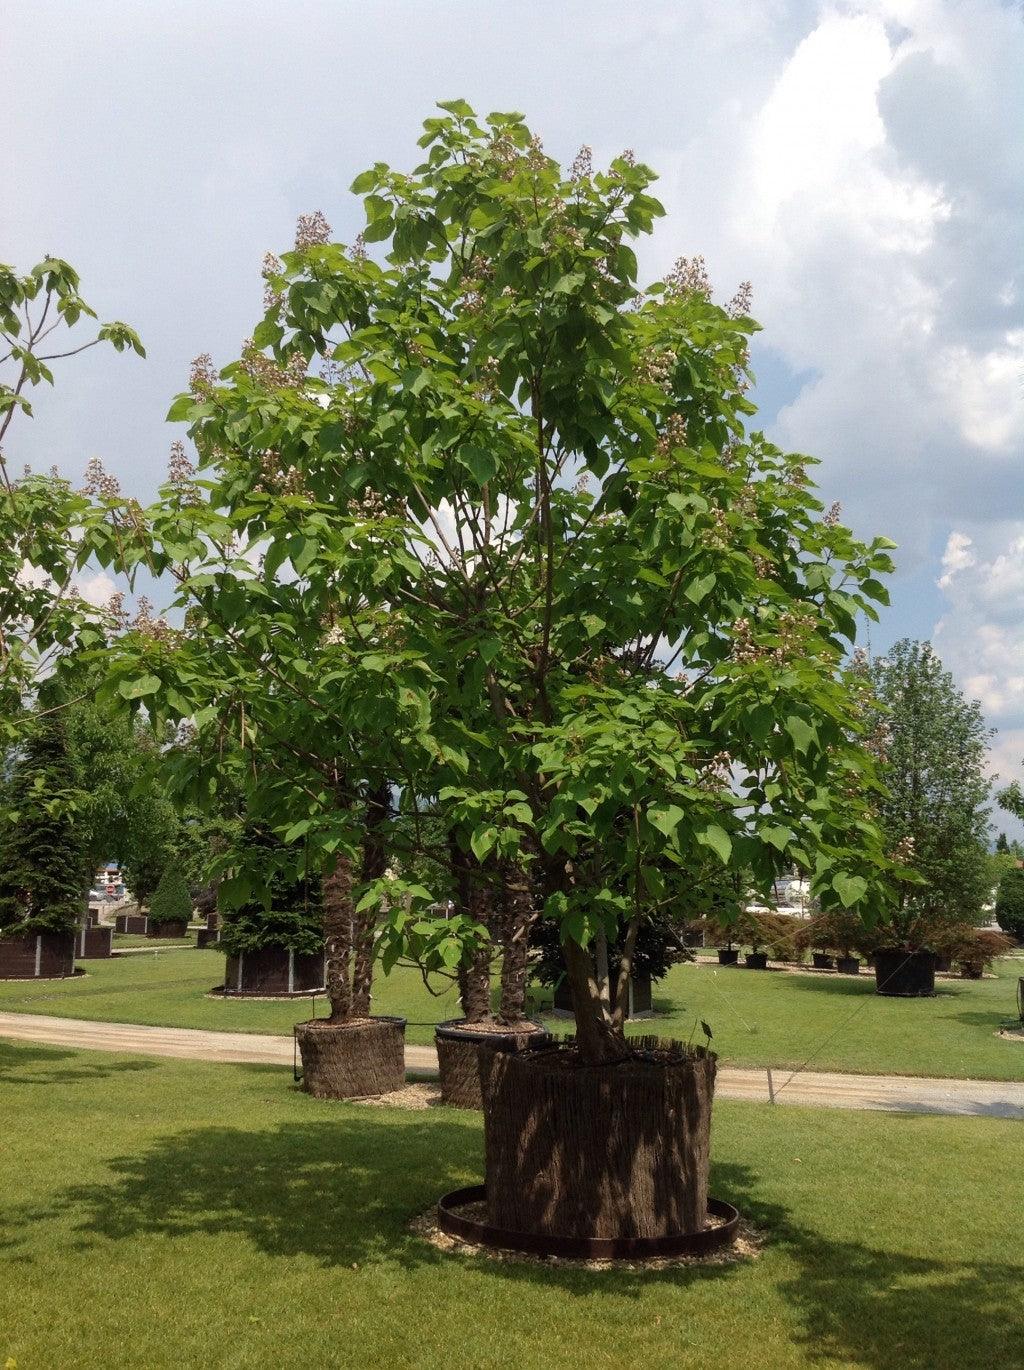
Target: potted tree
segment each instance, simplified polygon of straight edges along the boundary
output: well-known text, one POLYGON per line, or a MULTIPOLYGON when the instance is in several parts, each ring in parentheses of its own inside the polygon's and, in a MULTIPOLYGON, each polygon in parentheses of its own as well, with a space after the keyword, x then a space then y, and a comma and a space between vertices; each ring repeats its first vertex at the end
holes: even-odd
POLYGON ((855 975, 859 974, 861 961, 856 953, 863 944, 863 921, 844 914, 835 916, 837 958, 836 967, 841 974, 855 975))
POLYGON ((230 877, 221 884, 226 906, 222 925, 205 929, 216 934, 226 960, 223 993, 228 996, 290 997, 325 991, 325 959, 323 913, 319 881, 306 872, 294 870, 295 851, 276 841, 272 834, 253 822, 244 825, 235 848, 221 857, 233 870, 244 869, 248 874, 248 892, 239 900, 239 888, 230 877))
POLYGON ((9 816, 0 829, 0 978, 51 978, 68 976, 74 973, 75 931, 86 909, 87 865, 79 817, 82 794, 68 749, 65 731, 59 713, 42 713, 36 717, 15 760, 14 769, 3 796, 9 816))
MULTIPOLYGON (((369 240, 388 244, 385 267, 328 243, 301 259, 287 259, 270 286, 285 301, 263 333, 281 368, 290 354, 315 355, 337 326, 350 372, 343 421, 325 412, 333 450, 374 453, 358 470, 395 522, 394 545, 424 545, 418 565, 404 560, 387 584, 391 602, 416 601, 406 627, 433 671, 431 727, 458 717, 466 762, 448 797, 468 809, 494 791, 547 917, 558 919, 577 1028, 573 1043, 537 1052, 489 1053, 483 1082, 488 1219, 494 1226, 542 1236, 649 1237, 702 1228, 707 1218, 707 1152, 716 1059, 706 1047, 625 1038, 626 991, 644 910, 683 891, 687 865, 705 853, 767 890, 781 862, 813 867, 820 897, 852 907, 878 894, 872 872, 884 861, 858 795, 871 764, 853 740, 858 727, 838 664, 853 610, 868 609, 888 552, 858 545, 810 496, 803 463, 744 433, 745 302, 728 311, 713 304, 698 263, 683 264, 668 283, 641 294, 627 238, 648 228, 659 208, 649 193, 650 172, 626 156, 595 175, 585 155, 565 177, 514 115, 479 123, 467 105, 453 101, 426 127, 426 162, 410 177, 378 165, 355 183, 367 196, 369 240), (609 946, 623 937, 618 984, 603 998, 592 952, 602 929, 609 946), (847 580, 841 597, 817 569, 838 562, 847 580), (662 641, 682 643, 680 675, 658 651, 662 641), (798 835, 813 810, 817 851, 813 859, 798 835)), ((482 816, 469 833, 478 862, 502 850, 498 825, 482 816)), ((407 926, 429 922, 430 890, 400 914, 407 926)))
POLYGON ((151 899, 148 915, 147 935, 152 938, 179 939, 186 937, 192 914, 192 901, 182 873, 176 864, 169 864, 164 870, 151 899))
MULTIPOLYGON (((685 942, 684 931, 677 926, 675 919, 662 910, 652 909, 644 916, 637 934, 627 998, 626 1020, 651 1016, 653 1012, 653 986, 665 976, 674 964, 694 959, 685 942)), ((561 929, 556 920, 546 919, 539 923, 535 936, 536 956, 533 967, 533 978, 537 983, 552 987, 553 1012, 572 1016, 573 1008, 561 946, 561 929)), ((603 993, 610 996, 611 987, 617 985, 623 948, 620 940, 602 950, 599 942, 594 949, 595 974, 603 993)))
POLYGON ((991 856, 987 849, 989 780, 985 770, 989 735, 977 702, 965 698, 928 643, 905 639, 895 644, 884 658, 860 662, 864 716, 870 742, 878 757, 886 787, 877 800, 880 820, 895 867, 890 880, 891 910, 879 923, 884 932, 874 958, 878 993, 902 998, 933 994, 937 952, 943 952, 943 928, 979 923, 991 886, 991 856))
POLYGON ((998 885, 995 912, 997 921, 1002 931, 1015 938, 1018 943, 1024 943, 1024 868, 1013 866, 1003 872, 998 885))
MULTIPOLYGON (((334 243, 320 220, 268 278, 268 313, 224 387, 207 379, 172 412, 190 421, 205 463, 231 468, 217 489, 252 543, 266 547, 257 594, 239 580, 222 599, 223 533, 209 589, 200 673, 223 670, 225 704, 218 725, 241 739, 257 705, 264 749, 275 741, 273 782, 294 810, 284 840, 310 842, 323 857, 325 918, 339 947, 358 910, 379 910, 387 938, 436 936, 451 967, 479 937, 475 918, 448 940, 436 892, 389 873, 353 884, 367 777, 392 776, 417 799, 434 795, 439 765, 452 768, 441 802, 458 815, 477 863, 517 857, 545 917, 557 918, 575 1015, 575 1039, 539 1052, 488 1052, 482 1079, 488 1220, 494 1227, 545 1237, 654 1239, 700 1231, 707 1223, 710 1119, 716 1061, 708 1046, 625 1037, 628 985, 645 911, 685 899, 693 867, 707 858, 766 895, 781 866, 811 870, 822 906, 860 907, 885 897, 876 872, 888 867, 866 809, 874 781, 841 660, 858 612, 873 613, 890 544, 860 545, 812 495, 804 462, 746 431, 747 298, 715 305, 700 262, 681 263, 668 280, 639 291, 630 237, 649 231, 661 208, 650 193, 652 173, 628 154, 596 174, 585 152, 566 176, 515 114, 479 120, 462 100, 426 123, 424 163, 410 176, 378 164, 358 179, 375 255, 334 243), (617 982, 603 997, 592 952, 600 936, 623 947, 617 982), (249 680, 248 652, 278 672, 272 689, 249 680), (333 634, 344 660, 328 669, 324 645, 333 634), (272 574, 289 557, 297 578, 272 574)), ((143 691, 168 672, 157 651, 129 677, 143 691)))
MULTIPOLYGON (((450 870, 458 928, 453 930, 449 919, 446 935, 458 930, 462 946, 456 973, 462 1016, 437 1025, 435 1036, 442 1101, 455 1107, 482 1108, 480 1069, 481 1050, 514 1052, 535 1049, 552 1041, 541 1022, 529 1019, 525 1010, 529 941, 538 909, 528 873, 518 861, 477 863, 461 846, 454 832, 449 835, 450 870), (496 968, 500 976, 497 1012, 492 1012, 492 974, 496 968)), ((425 956, 421 950, 419 960, 435 970, 442 969, 436 956, 425 956)), ((425 939, 433 951, 433 938, 425 939)))

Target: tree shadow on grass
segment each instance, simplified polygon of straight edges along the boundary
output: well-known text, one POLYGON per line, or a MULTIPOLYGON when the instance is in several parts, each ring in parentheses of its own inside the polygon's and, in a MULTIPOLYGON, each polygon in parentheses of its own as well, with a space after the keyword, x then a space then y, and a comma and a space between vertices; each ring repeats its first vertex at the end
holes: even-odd
POLYGON ((271 1130, 205 1126, 166 1136, 145 1154, 116 1157, 107 1163, 113 1177, 107 1182, 70 1188, 58 1197, 57 1209, 80 1209, 84 1216, 77 1228, 79 1249, 88 1250, 96 1237, 116 1241, 152 1234, 171 1238, 232 1233, 272 1257, 308 1256, 327 1267, 387 1259, 405 1265, 445 1259, 408 1230, 409 1219, 430 1207, 442 1193, 475 1180, 481 1171, 480 1134, 475 1119, 452 1118, 426 1123, 412 1114, 379 1120, 370 1109, 338 1104, 335 1117, 283 1124, 271 1130))
MULTIPOLYGON (((795 974, 788 977, 793 989, 828 993, 834 996, 857 997, 877 997, 874 975, 855 976, 795 974)), ((879 995, 879 999, 889 1002, 901 1001, 909 1003, 918 1002, 933 1003, 938 999, 956 1000, 963 994, 962 986, 972 982, 946 982, 936 981, 936 994, 927 996, 909 996, 904 1000, 899 996, 879 995)))
MULTIPOLYGON (((1019 1365, 1021 1265, 885 1251, 865 1241, 839 1240, 800 1225, 792 1213, 764 1197, 764 1178, 743 1164, 719 1163, 713 1167, 712 1193, 734 1204, 766 1236, 766 1251, 758 1263, 595 1271, 551 1263, 494 1262, 486 1257, 442 1253, 409 1230, 410 1218, 429 1209, 441 1193, 479 1179, 482 1169, 480 1128, 476 1117, 403 1115, 337 1104, 325 1115, 264 1130, 208 1126, 164 1136, 147 1152, 112 1159, 107 1182, 71 1187, 55 1195, 49 1207, 8 1213, 9 1250, 17 1258, 18 1234, 32 1224, 77 1214, 77 1248, 84 1255, 106 1241, 232 1235, 270 1257, 309 1257, 326 1267, 394 1263, 404 1267, 434 1266, 448 1284, 466 1267, 527 1288, 554 1289, 571 1298, 608 1294, 638 1296, 656 1287, 658 1299, 684 1299, 688 1288, 712 1281, 729 1301, 759 1285, 774 1286, 792 1312, 792 1336, 811 1362, 822 1360, 876 1370, 934 1370, 1019 1365)), ((925 1248, 910 1230, 907 1245, 925 1248)))
POLYGON ((797 1275, 780 1283, 780 1291, 799 1313, 803 1328, 797 1339, 811 1360, 868 1367, 872 1370, 966 1370, 970 1367, 1008 1367, 1020 1364, 1022 1326, 1020 1291, 1024 1270, 1019 1264, 944 1260, 886 1252, 858 1242, 836 1242, 812 1235, 788 1233, 783 1240, 800 1262, 797 1275))
POLYGON ((83 1060, 81 1052, 70 1049, 0 1041, 0 1084, 23 1085, 54 1085, 84 1083, 114 1075, 151 1070, 157 1063, 144 1059, 123 1060, 97 1054, 96 1059, 83 1060), (53 1069, 53 1063, 64 1060, 75 1064, 53 1069), (33 1064, 40 1066, 38 1073, 32 1069, 33 1064))

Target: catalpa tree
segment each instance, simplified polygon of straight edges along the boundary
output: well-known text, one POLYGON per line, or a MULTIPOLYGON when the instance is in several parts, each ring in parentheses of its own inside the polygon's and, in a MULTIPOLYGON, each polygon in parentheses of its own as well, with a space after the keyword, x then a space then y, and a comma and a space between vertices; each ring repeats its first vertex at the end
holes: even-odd
MULTIPOLYGON (((676 901, 708 856, 766 890, 782 866, 806 870, 823 905, 878 911, 889 864, 871 816, 878 783, 843 666, 859 613, 874 618, 891 543, 861 544, 815 496, 805 457, 783 453, 750 427, 747 362, 752 323, 744 291, 726 308, 714 303, 700 259, 682 262, 664 279, 641 290, 631 240, 650 231, 662 208, 649 192, 654 173, 626 153, 598 172, 586 150, 563 172, 515 113, 478 118, 458 100, 425 124, 425 160, 409 175, 379 164, 355 180, 368 214, 361 242, 336 244, 321 220, 267 272, 268 307, 239 363, 199 378, 173 408, 200 450, 199 485, 263 559, 257 572, 231 571, 237 671, 251 635, 272 665, 260 689, 275 700, 309 691, 325 729, 344 721, 343 691, 376 671, 382 698, 407 689, 417 723, 402 734, 361 726, 355 750, 439 814, 482 875, 514 868, 525 930, 537 908, 559 920, 581 1051, 594 1062, 621 1056, 631 953, 641 921, 676 901), (598 935, 624 939, 618 984, 602 994, 588 949, 598 935), (319 647, 330 626, 345 645, 342 674, 319 647), (295 652, 284 685, 280 651, 295 652)), ((390 904, 387 951, 430 937, 429 891, 402 889, 385 878, 363 882, 355 897, 390 904)), ((123 677, 122 688, 191 708, 168 655, 153 652, 123 677)), ((214 533, 208 521, 189 544, 180 508, 152 515, 168 562, 208 556, 214 533)), ((286 758, 307 742, 282 720, 262 738, 277 754, 295 803, 303 792, 286 758)), ((206 561, 198 595, 218 589, 223 571, 206 561)), ((201 684, 210 667, 197 647, 189 669, 201 684)))
POLYGON ((23 711, 62 657, 80 645, 94 644, 102 634, 102 616, 82 601, 75 588, 75 577, 89 555, 80 533, 90 509, 89 500, 53 469, 47 474, 12 470, 9 436, 15 416, 32 417, 30 395, 35 386, 54 383, 53 363, 108 341, 118 351, 130 350, 145 355, 135 331, 119 321, 101 324, 87 338, 67 336, 78 323, 97 317, 81 295, 78 274, 65 260, 47 257, 23 275, 0 263, 0 747, 17 742, 28 716, 23 711))

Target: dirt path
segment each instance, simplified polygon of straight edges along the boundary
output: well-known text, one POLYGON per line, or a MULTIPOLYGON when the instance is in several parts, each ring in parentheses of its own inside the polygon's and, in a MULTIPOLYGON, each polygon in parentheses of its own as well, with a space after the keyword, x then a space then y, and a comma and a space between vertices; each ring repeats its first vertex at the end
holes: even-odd
MULTIPOLYGON (((774 1069, 771 1083, 777 1102, 841 1108, 1002 1117, 1024 1120, 1024 1083, 805 1072, 790 1079, 790 1070, 774 1069)), ((107 1023, 16 1013, 0 1013, 0 1038, 48 1044, 56 1046, 209 1061, 291 1066, 294 1055, 292 1037, 107 1023)), ((719 1072, 717 1093, 722 1097, 767 1102, 771 1099, 768 1072, 762 1068, 723 1067, 719 1072)), ((437 1061, 433 1047, 408 1045, 405 1052, 408 1072, 418 1075, 436 1075, 437 1061)))

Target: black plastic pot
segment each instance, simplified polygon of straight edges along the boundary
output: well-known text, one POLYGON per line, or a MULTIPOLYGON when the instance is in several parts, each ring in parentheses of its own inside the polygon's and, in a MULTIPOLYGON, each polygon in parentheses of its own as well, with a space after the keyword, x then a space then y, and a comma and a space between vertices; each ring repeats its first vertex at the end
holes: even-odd
POLYGON ((840 973, 854 975, 859 974, 860 966, 860 960, 855 957, 837 957, 836 963, 837 969, 840 973))
POLYGON ((829 970, 834 969, 835 964, 833 956, 824 953, 816 952, 812 952, 812 964, 814 968, 822 970, 829 970))
POLYGON ((951 968, 951 962, 948 956, 937 954, 935 958, 935 968, 936 972, 948 973, 951 968))
POLYGON ((752 952, 746 953, 745 964, 747 968, 762 970, 767 969, 768 955, 763 952, 752 952))
POLYGON ((739 950, 734 948, 718 948, 718 959, 720 965, 737 965, 739 956, 739 950))
POLYGON ((935 993, 935 955, 928 951, 908 952, 901 948, 879 949, 875 957, 876 993, 890 997, 926 997, 935 993))

